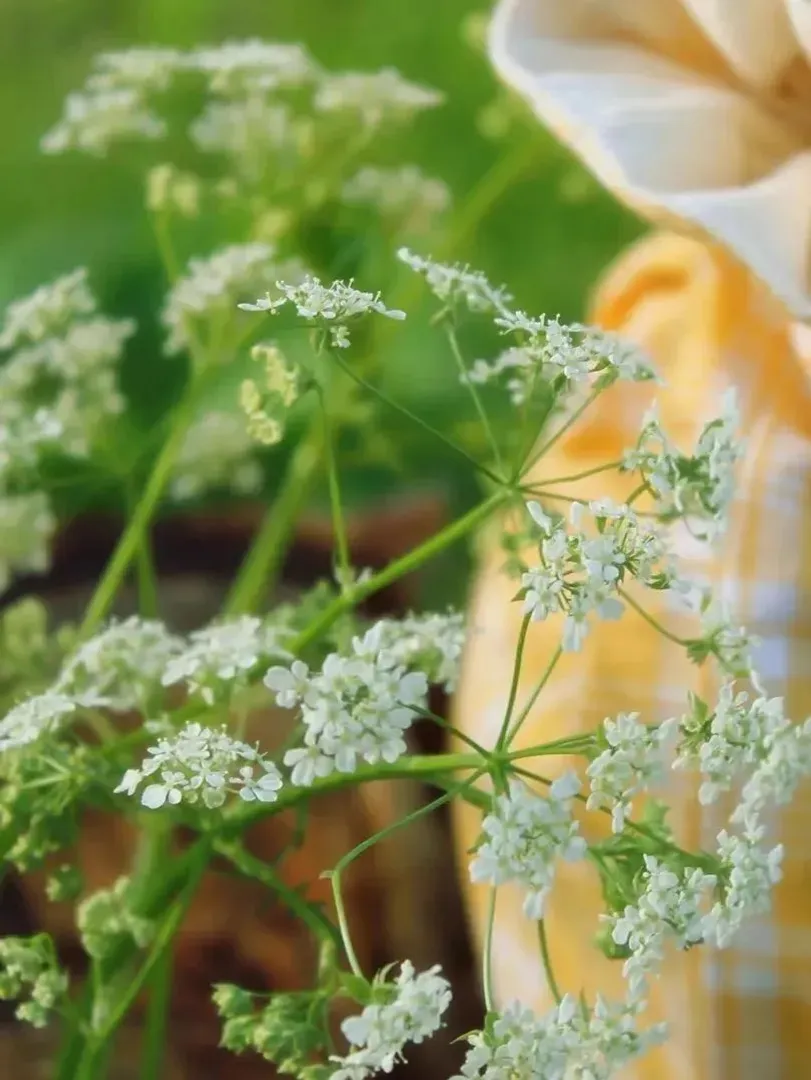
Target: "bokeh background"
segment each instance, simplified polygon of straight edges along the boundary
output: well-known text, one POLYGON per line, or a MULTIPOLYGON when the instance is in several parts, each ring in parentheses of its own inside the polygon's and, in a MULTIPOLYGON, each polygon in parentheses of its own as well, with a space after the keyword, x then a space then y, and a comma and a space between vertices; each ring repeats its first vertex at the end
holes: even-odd
MULTIPOLYGON (((177 373, 161 353, 157 319, 164 284, 143 204, 143 161, 137 153, 115 152, 103 160, 74 154, 53 158, 40 154, 38 139, 58 119, 65 94, 83 83, 95 52, 151 44, 185 47, 247 36, 303 42, 324 66, 335 69, 396 67, 407 77, 438 88, 447 96, 444 106, 421 116, 397 148, 397 157, 445 180, 453 190, 457 212, 443 253, 484 269, 493 280, 507 282, 522 307, 571 319, 582 316, 589 290, 611 257, 641 230, 641 225, 607 196, 497 85, 475 31, 488 9, 464 0, 195 0, 9 0, 0 7, 0 114, 3 124, 3 178, 0 184, 0 303, 79 265, 85 264, 108 312, 135 316, 141 328, 127 355, 124 386, 147 429, 175 392, 177 373)), ((383 361, 385 388, 447 432, 461 433, 474 415, 441 342, 428 326, 425 292, 409 293, 409 319, 402 333, 388 337, 383 361)), ((353 468, 346 489, 350 502, 361 503, 410 488, 438 488, 454 513, 476 498, 475 476, 440 446, 420 435, 406 443, 407 453, 395 466, 372 463, 353 468)), ((90 481, 85 490, 71 488, 61 508, 66 515, 116 502, 118 492, 90 481)), ((436 574, 441 599, 456 599, 463 576, 457 564, 436 574)), ((402 275, 392 255, 389 280, 357 282, 390 296, 402 275)), ((282 448, 270 471, 270 488, 287 451, 282 448)))

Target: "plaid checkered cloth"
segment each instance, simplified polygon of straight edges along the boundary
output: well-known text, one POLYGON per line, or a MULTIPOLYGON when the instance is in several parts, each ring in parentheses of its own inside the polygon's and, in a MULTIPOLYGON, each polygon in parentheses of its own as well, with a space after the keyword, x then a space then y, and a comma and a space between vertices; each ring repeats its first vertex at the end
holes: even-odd
MULTIPOLYGON (((709 577, 734 614, 760 641, 754 658, 769 694, 785 696, 787 715, 799 721, 811 713, 811 366, 799 356, 785 313, 740 265, 705 243, 668 234, 648 237, 627 253, 610 272, 595 302, 592 321, 625 334, 649 351, 668 386, 615 385, 535 469, 534 482, 574 474, 615 459, 636 440, 643 411, 656 395, 666 430, 685 448, 693 444, 699 426, 718 412, 720 396, 732 384, 738 391, 745 445, 729 532, 712 554, 686 535, 677 537, 677 550, 693 575, 709 577)), ((811 1069, 811 785, 805 785, 791 806, 770 822, 773 841, 785 843, 784 875, 769 915, 756 920, 723 952, 702 947, 670 956, 651 997, 650 1020, 667 1019, 673 1028, 670 1041, 622 1075, 642 1080, 794 1080, 811 1069)), ((520 735, 519 745, 528 746, 592 728, 616 712, 638 710, 648 722, 683 713, 689 689, 711 701, 718 688, 713 665, 692 666, 680 649, 629 609, 620 622, 596 624, 581 653, 564 655, 520 735)), ((472 635, 455 708, 457 726, 486 746, 495 740, 505 707, 521 614, 512 599, 516 586, 502 571, 503 554, 490 536, 472 606, 472 635)), ((626 994, 618 962, 605 959, 593 945, 603 903, 596 875, 588 864, 560 865, 547 921, 552 965, 563 989, 622 1000, 626 994)), ((499 898, 494 935, 494 984, 501 1004, 517 997, 539 1010, 551 1004, 539 959, 536 927, 521 914, 521 897, 505 888, 499 898)), ((676 771, 661 794, 673 808, 671 823, 686 847, 712 847, 731 810, 730 803, 701 807, 692 777, 676 771)), ((559 622, 531 625, 519 693, 526 698, 560 639, 559 622)), ((581 498, 628 496, 627 480, 614 473, 605 473, 556 489, 581 498)), ((645 607, 679 636, 697 633, 691 617, 668 607, 667 594, 645 593, 645 607)), ((481 818, 467 807, 459 807, 456 828, 462 864, 477 837, 481 818)), ((470 912, 481 941, 488 892, 466 883, 470 912)), ((576 764, 571 759, 544 759, 543 773, 551 776, 576 764)))

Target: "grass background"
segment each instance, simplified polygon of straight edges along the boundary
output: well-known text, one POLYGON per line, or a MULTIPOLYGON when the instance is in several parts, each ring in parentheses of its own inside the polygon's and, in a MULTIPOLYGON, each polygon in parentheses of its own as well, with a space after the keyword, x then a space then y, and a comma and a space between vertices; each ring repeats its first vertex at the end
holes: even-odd
MULTIPOLYGON (((79 265, 86 264, 107 311, 135 316, 143 327, 126 361, 125 386, 148 425, 172 391, 171 366, 161 354, 155 318, 161 301, 162 277, 142 203, 142 171, 134 157, 115 153, 100 161, 74 154, 53 158, 40 155, 37 140, 57 120, 65 94, 83 83, 94 52, 145 44, 189 46, 247 36, 303 42, 323 65, 333 69, 395 67, 408 77, 441 89, 446 105, 422 117, 403 139, 399 156, 446 180, 461 205, 489 174, 520 155, 528 165, 474 229, 461 236, 452 255, 507 283, 523 308, 573 318, 582 316, 587 292, 611 257, 639 232, 642 226, 583 174, 576 163, 534 123, 516 124, 510 135, 497 141, 483 136, 476 119, 498 89, 485 57, 466 38, 462 27, 469 14, 486 9, 464 0, 206 0, 17 0, 0 8, 0 114, 3 124, 3 181, 0 187, 0 303, 79 265)), ((441 343, 429 330, 424 311, 410 311, 406 330, 392 339, 384 358, 386 387, 446 431, 462 428, 473 415, 441 343)), ((423 436, 413 437, 398 469, 354 468, 347 484, 350 501, 358 501, 425 484, 443 489, 454 510, 463 509, 477 493, 471 472, 423 436)), ((117 496, 89 491, 76 498, 76 508, 117 496)), ((269 487, 283 464, 284 448, 271 464, 269 487)), ((386 289, 386 283, 359 281, 365 287, 386 289)))

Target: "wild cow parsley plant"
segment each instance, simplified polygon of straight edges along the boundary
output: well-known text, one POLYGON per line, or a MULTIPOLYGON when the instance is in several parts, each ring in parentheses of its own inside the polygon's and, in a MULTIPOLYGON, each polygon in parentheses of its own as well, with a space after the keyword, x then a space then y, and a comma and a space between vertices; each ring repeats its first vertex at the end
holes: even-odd
MULTIPOLYGON (((420 971, 404 956, 375 974, 358 960, 342 876, 353 860, 386 835, 451 800, 468 800, 481 814, 481 835, 461 875, 491 895, 489 927, 481 944, 483 1016, 459 1050, 457 1080, 610 1078, 668 1035, 646 1016, 648 990, 672 951, 724 947, 769 907, 784 853, 769 832, 770 816, 811 772, 811 719, 789 718, 753 665, 757 642, 676 558, 675 528, 708 542, 726 527, 741 448, 735 403, 726 398, 689 447, 674 443, 653 406, 644 417, 635 446, 592 470, 628 483, 621 499, 576 497, 569 476, 538 482, 548 450, 624 380, 653 401, 667 394, 647 356, 611 333, 516 308, 510 292, 477 269, 429 256, 454 208, 446 185, 393 158, 386 138, 441 104, 443 96, 394 72, 329 72, 297 44, 246 40, 184 50, 153 48, 103 54, 42 143, 46 153, 121 154, 135 141, 155 151, 143 189, 166 281, 159 311, 164 359, 183 385, 143 444, 119 370, 136 325, 100 314, 95 275, 79 268, 11 303, 0 321, 0 588, 46 568, 64 515, 52 463, 70 477, 95 468, 129 513, 78 626, 53 627, 48 611, 31 597, 0 612, 0 835, 4 860, 24 874, 48 866, 47 898, 76 904, 76 927, 88 970, 81 994, 46 933, 0 939, 0 997, 15 1000, 19 1020, 62 1024, 68 1049, 56 1066, 56 1080, 101 1080, 119 1027, 148 981, 154 1010, 170 1000, 168 952, 211 865, 255 878, 315 936, 319 955, 307 988, 262 994, 225 983, 211 988, 228 1050, 258 1054, 298 1080, 360 1080, 389 1073, 427 1040, 452 1041, 452 983, 437 966, 420 971), (507 687, 492 744, 480 747, 433 711, 436 688, 453 693, 466 641, 483 630, 452 609, 370 619, 361 603, 487 524, 507 537, 519 633, 512 691, 539 621, 552 624, 559 640, 528 704, 507 687), (709 674, 705 698, 691 695, 659 724, 641 710, 609 716, 561 741, 517 748, 516 738, 563 655, 576 662, 598 620, 643 619, 709 674), (385 420, 396 412, 465 460, 483 485, 476 505, 381 570, 356 571, 343 499, 350 441, 370 453, 400 436, 385 420), (169 508, 226 497, 251 497, 269 507, 215 619, 184 632, 166 624, 151 542, 152 524, 169 508), (310 830, 319 818, 306 813, 320 794, 422 778, 442 794, 362 840, 328 871, 333 902, 316 905, 308 882, 291 887, 246 846, 249 828, 291 812, 310 830), (410 289, 424 290, 448 369, 469 395, 482 437, 463 446, 377 388, 385 341, 413 311, 410 289), (547 948, 545 916, 565 861, 598 878, 606 901, 597 946, 622 970, 624 994, 611 1001, 559 983, 547 948), (494 912, 502 889, 518 889, 525 919, 538 925, 538 963, 553 1003, 542 1015, 496 994, 491 978, 494 912), (329 498, 334 551, 331 581, 283 604, 275 587, 298 519, 319 484, 329 498), (123 819, 138 838, 137 855, 117 883, 92 891, 73 856, 86 811, 123 819), (716 840, 697 852, 665 820, 667 779, 675 768, 720 819, 716 840), (376 217, 389 246, 390 287, 379 252, 364 263, 363 220, 376 217), (416 753, 416 725, 435 724, 448 740, 442 753, 416 753), (130 571, 137 587, 138 614, 113 614, 130 571), (680 613, 677 629, 650 612, 652 594, 663 595, 680 613), (189 240, 204 219, 223 242, 213 249, 189 240), (328 221, 338 256, 309 241, 328 221), (492 343, 492 355, 472 354, 468 328, 492 343), (564 757, 552 780, 544 765, 564 757)), ((160 1063, 167 1023, 153 1011, 147 1032, 151 1061, 160 1063)), ((447 231, 458 238, 482 200, 474 191, 447 231)))

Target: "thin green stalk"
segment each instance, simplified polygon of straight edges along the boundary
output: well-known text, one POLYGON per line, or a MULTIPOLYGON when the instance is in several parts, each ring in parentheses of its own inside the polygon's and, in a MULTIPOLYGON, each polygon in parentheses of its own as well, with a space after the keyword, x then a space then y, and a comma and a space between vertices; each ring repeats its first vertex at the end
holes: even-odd
POLYGON ((550 991, 556 1003, 560 1004, 562 997, 556 980, 551 962, 551 958, 549 953, 545 922, 543 918, 539 920, 538 927, 539 944, 546 980, 550 991))
POLYGON ((341 943, 341 936, 336 928, 319 908, 305 900, 297 890, 288 886, 278 874, 273 866, 257 858, 247 851, 238 840, 224 841, 215 841, 215 850, 229 861, 244 876, 257 881, 264 885, 282 901, 310 930, 317 940, 330 940, 338 947, 341 943))
POLYGON ((523 472, 529 471, 563 436, 584 414, 602 392, 603 387, 593 389, 581 404, 569 417, 566 421, 535 453, 530 460, 524 467, 523 472))
POLYGON ((356 955, 352 941, 340 884, 340 873, 336 870, 329 874, 333 894, 333 898, 343 946, 346 956, 353 974, 361 978, 365 978, 364 974, 356 955))
POLYGON ((556 756, 566 754, 579 754, 588 752, 593 746, 595 737, 592 733, 574 736, 566 737, 536 746, 516 751, 511 751, 507 757, 510 762, 527 758, 546 756, 556 756))
POLYGON ((454 452, 464 458, 471 465, 486 476, 494 483, 500 487, 504 487, 504 481, 486 466, 476 460, 463 449, 431 425, 404 406, 390 398, 373 384, 369 382, 355 371, 339 357, 334 351, 333 356, 340 369, 359 385, 375 396, 388 407, 404 416, 454 452))
POLYGON ((333 530, 337 552, 339 579, 342 589, 346 589, 350 581, 351 564, 345 519, 343 511, 336 457, 335 437, 328 411, 323 395, 319 395, 322 409, 324 430, 324 442, 333 530))
POLYGON ((242 834, 247 825, 262 818, 274 816, 318 796, 341 790, 349 786, 380 780, 420 778, 430 783, 439 783, 445 774, 466 770, 476 771, 481 768, 482 762, 479 754, 452 753, 405 757, 391 765, 383 764, 361 766, 350 774, 336 772, 322 778, 317 778, 310 786, 284 788, 275 803, 236 806, 232 812, 226 812, 221 835, 229 837, 242 834))
POLYGON ((171 948, 167 948, 156 963, 148 982, 148 998, 141 1054, 140 1071, 141 1080, 157 1080, 162 1074, 167 1038, 174 965, 171 948))
POLYGON ((532 617, 527 613, 522 621, 519 633, 508 700, 500 731, 496 743, 496 751, 500 752, 505 746, 517 696, 523 659, 523 654, 528 630, 532 617))
POLYGON ((113 554, 108 562, 87 608, 80 629, 80 636, 84 638, 91 635, 108 613, 123 579, 142 543, 150 522, 166 489, 179 451, 193 416, 198 397, 199 381, 194 380, 174 415, 170 434, 157 458, 145 487, 113 554))
POLYGON ((281 486, 272 505, 267 511, 225 603, 224 615, 246 614, 257 610, 263 597, 268 595, 274 585, 295 526, 296 519, 320 467, 323 442, 321 424, 315 421, 294 451, 286 469, 281 486))
POLYGON ((491 757, 490 752, 464 732, 457 728, 447 720, 427 709, 412 705, 408 706, 421 717, 431 721, 450 733, 456 738, 465 743, 481 755, 483 761, 491 757))
POLYGON ((686 648, 691 642, 687 639, 681 638, 674 634, 660 623, 635 601, 631 595, 624 589, 618 589, 619 595, 652 627, 669 640, 682 647, 686 648))
POLYGON ((483 993, 486 1011, 490 1014, 495 1009, 493 988, 492 967, 493 934, 496 910, 496 904, 498 891, 495 885, 490 889, 484 945, 483 946, 482 973, 483 993))
POLYGON ((573 474, 565 476, 538 480, 536 486, 543 488, 547 488, 551 486, 566 483, 575 482, 580 480, 606 471, 615 470, 621 467, 623 461, 615 461, 573 474))
POLYGON ((470 394, 486 434, 496 465, 499 474, 503 475, 505 471, 500 449, 476 385, 467 376, 468 372, 464 362, 455 328, 450 321, 446 321, 446 331, 451 351, 462 379, 470 394))
POLYGON ((407 554, 396 560, 367 580, 356 584, 344 594, 335 598, 317 618, 297 636, 291 646, 292 652, 299 653, 315 640, 343 614, 370 596, 417 569, 461 538, 467 535, 508 499, 508 492, 499 491, 407 554))
POLYGON ((562 647, 559 646, 555 651, 541 677, 532 692, 527 702, 521 711, 512 727, 507 733, 505 745, 509 746, 519 731, 549 680, 562 654, 562 647))

